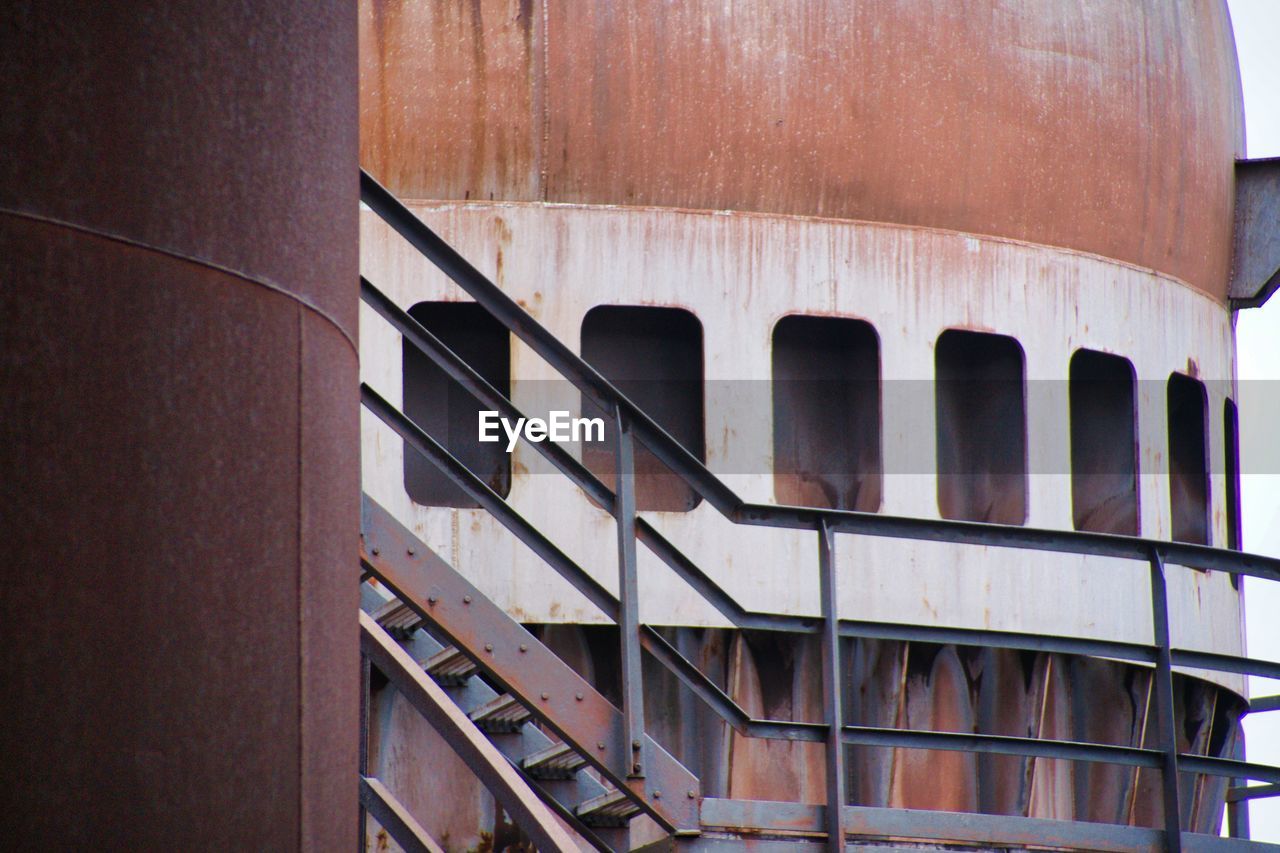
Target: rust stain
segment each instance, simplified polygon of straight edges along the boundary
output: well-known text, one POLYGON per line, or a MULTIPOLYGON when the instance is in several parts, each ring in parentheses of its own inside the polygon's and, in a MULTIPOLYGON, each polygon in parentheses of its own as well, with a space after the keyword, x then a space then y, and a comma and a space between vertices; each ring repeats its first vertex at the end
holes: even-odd
POLYGON ((1231 27, 1223 3, 1170 2, 1142 8, 1116 2, 1083 12, 1075 3, 921 2, 907 15, 896 0, 808 0, 800 13, 781 16, 768 0, 737 3, 588 0, 578 4, 473 0, 468 4, 384 4, 362 0, 361 81, 361 160, 396 192, 415 199, 487 199, 640 205, 812 215, 938 227, 1083 250, 1166 272, 1222 299, 1229 271, 1233 204, 1233 163, 1244 134, 1231 27))

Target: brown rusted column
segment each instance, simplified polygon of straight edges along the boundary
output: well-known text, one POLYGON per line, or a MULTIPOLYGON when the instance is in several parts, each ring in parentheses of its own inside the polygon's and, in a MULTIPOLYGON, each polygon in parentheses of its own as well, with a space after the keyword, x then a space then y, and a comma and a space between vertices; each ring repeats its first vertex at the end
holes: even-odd
POLYGON ((0 11, 0 512, 3 521, 5 581, 0 598, 0 838, 35 849, 337 849, 355 842, 358 651, 355 592, 358 519, 356 22, 355 3, 83 3, 18 1, 0 11))

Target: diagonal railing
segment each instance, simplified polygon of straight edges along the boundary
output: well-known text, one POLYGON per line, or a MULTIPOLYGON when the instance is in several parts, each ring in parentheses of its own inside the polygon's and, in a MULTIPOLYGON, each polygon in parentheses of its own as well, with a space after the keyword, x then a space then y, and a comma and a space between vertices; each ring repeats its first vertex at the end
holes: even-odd
MULTIPOLYGON (((643 744, 643 701, 639 654, 643 647, 741 734, 775 739, 826 742, 828 803, 846 801, 840 751, 843 744, 969 751, 1111 763, 1157 769, 1161 771, 1165 849, 1179 852, 1185 838, 1199 838, 1181 830, 1176 773, 1183 771, 1280 785, 1280 767, 1178 752, 1174 728, 1172 670, 1176 666, 1280 678, 1280 662, 1173 648, 1169 640, 1166 565, 1191 566, 1280 582, 1280 559, 1204 546, 1119 535, 892 516, 842 510, 758 504, 744 501, 646 414, 468 262, 363 170, 360 191, 363 203, 467 293, 479 305, 616 421, 615 484, 612 490, 556 442, 532 443, 546 459, 617 521, 620 600, 613 596, 431 437, 368 386, 362 386, 362 404, 434 464, 620 626, 625 742, 643 744), (839 706, 840 637, 915 640, 1101 656, 1154 665, 1158 746, 1152 749, 1034 738, 842 725, 839 706), (838 619, 834 571, 837 533, 1066 553, 1143 561, 1148 564, 1153 631, 1152 643, 1124 643, 1097 639, 838 619), (737 628, 819 633, 823 652, 824 723, 816 724, 753 719, 656 632, 638 622, 635 541, 641 542, 737 628), (645 520, 635 514, 632 442, 637 441, 729 521, 738 524, 816 532, 823 616, 819 619, 747 611, 645 520)), ((408 341, 481 401, 509 418, 522 416, 515 405, 371 283, 362 278, 361 297, 408 341)), ((843 849, 846 809, 828 808, 824 826, 831 849, 843 849)), ((1236 800, 1263 795, 1262 788, 1234 789, 1236 800)), ((646 760, 637 746, 633 774, 642 777, 646 760)))

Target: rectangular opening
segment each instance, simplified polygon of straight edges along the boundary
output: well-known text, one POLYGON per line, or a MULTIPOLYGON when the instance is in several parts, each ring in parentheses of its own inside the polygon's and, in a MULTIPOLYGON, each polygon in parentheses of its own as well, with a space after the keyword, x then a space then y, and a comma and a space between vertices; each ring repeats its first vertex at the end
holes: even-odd
MULTIPOLYGON (((703 367, 703 333, 700 321, 689 311, 674 308, 611 305, 592 308, 584 318, 581 334, 581 356, 699 460, 705 462, 703 367)), ((646 447, 635 443, 636 503, 639 510, 688 511, 696 507, 701 498, 663 465, 646 447)), ((615 482, 615 456, 616 429, 612 413, 603 412, 584 396, 581 413, 587 417, 604 417, 606 425, 605 441, 583 443, 583 464, 612 489, 615 482)))
POLYGON ((1069 393, 1073 520, 1077 530, 1133 535, 1138 533, 1137 457, 1134 372, 1131 363, 1124 357, 1082 349, 1074 354, 1070 362, 1069 393))
MULTIPOLYGON (((1238 411, 1235 402, 1229 398, 1224 401, 1224 464, 1226 495, 1226 514, 1227 548, 1241 550, 1241 546, 1239 436, 1238 411)), ((1232 576, 1235 581, 1239 576, 1232 576)))
MULTIPOLYGON (((455 381, 425 355, 407 341, 403 343, 403 394, 405 414, 501 496, 506 497, 510 489, 510 457, 503 442, 481 443, 478 439, 478 414, 484 407, 464 385, 455 381)), ((477 304, 469 302, 422 302, 411 308, 408 313, 505 396, 510 396, 510 337, 508 331, 477 304)), ((406 446, 404 461, 405 488, 410 496, 418 504, 471 509, 480 506, 432 463, 411 447, 406 446)))
POLYGON ((782 318, 774 327, 772 345, 773 439, 775 495, 780 504, 873 512, 880 508, 882 472, 880 422, 881 408, 880 371, 877 335, 870 324, 854 319, 793 315, 782 318))
POLYGON ((1026 517, 1026 423, 1023 351, 1017 341, 1008 336, 949 329, 939 336, 935 350, 936 435, 939 509, 943 518, 1007 524, 1023 524, 1026 517))
POLYGON ((1173 540, 1197 544, 1209 544, 1209 498, 1207 438, 1207 395, 1202 383, 1186 375, 1175 373, 1170 376, 1167 386, 1170 503, 1171 509, 1171 535, 1173 540))

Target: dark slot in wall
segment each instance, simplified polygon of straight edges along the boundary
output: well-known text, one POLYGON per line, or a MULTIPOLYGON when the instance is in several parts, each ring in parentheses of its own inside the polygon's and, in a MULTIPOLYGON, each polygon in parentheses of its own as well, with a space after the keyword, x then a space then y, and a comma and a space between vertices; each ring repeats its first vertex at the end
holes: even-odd
MULTIPOLYGON (((581 329, 581 356, 699 460, 705 460, 703 365, 703 335, 700 320, 684 309, 641 306, 598 306, 587 313, 581 329)), ((639 510, 687 511, 696 507, 701 498, 642 445, 635 442, 636 504, 639 510)), ((612 413, 603 412, 585 396, 582 401, 583 417, 604 417, 606 426, 604 442, 584 442, 582 452, 584 465, 613 489, 615 481, 615 427, 612 413)))
POLYGON ((1209 488, 1207 458, 1207 395, 1202 383, 1186 375, 1175 373, 1170 376, 1167 386, 1170 503, 1172 520, 1171 535, 1172 540, 1198 544, 1209 544, 1209 488))
POLYGON ((935 395, 939 509, 943 518, 1019 525, 1026 519, 1026 419, 1023 352, 1017 341, 1008 336, 949 329, 939 336, 935 350, 935 395))
POLYGON ((870 324, 854 319, 793 315, 782 318, 774 328, 772 346, 773 439, 775 495, 780 504, 873 512, 880 508, 882 487, 880 366, 877 335, 870 324))
MULTIPOLYGON (((1242 548, 1241 535, 1240 500, 1239 427, 1237 406, 1232 399, 1226 399, 1224 403, 1224 466, 1225 480, 1227 547, 1238 551, 1242 548)), ((1233 581, 1238 581, 1238 576, 1233 574, 1233 581)))
POLYGON ((1074 527, 1078 530, 1131 535, 1138 534, 1137 447, 1135 405, 1135 379, 1132 364, 1124 357, 1082 349, 1074 354, 1070 362, 1069 381, 1072 499, 1074 527))
MULTIPOLYGON (((425 355, 406 341, 403 345, 403 394, 405 414, 504 498, 510 491, 511 467, 504 441, 482 444, 478 439, 478 414, 485 406, 463 385, 455 381, 425 355)), ((508 331, 477 304, 469 302, 423 302, 412 307, 408 313, 505 396, 510 394, 510 339, 508 331)), ((480 506, 433 464, 414 449, 406 445, 404 463, 405 488, 410 496, 418 504, 473 509, 480 506)))

